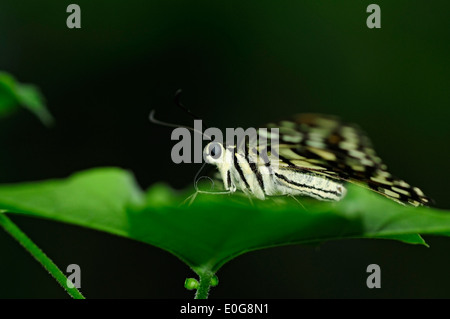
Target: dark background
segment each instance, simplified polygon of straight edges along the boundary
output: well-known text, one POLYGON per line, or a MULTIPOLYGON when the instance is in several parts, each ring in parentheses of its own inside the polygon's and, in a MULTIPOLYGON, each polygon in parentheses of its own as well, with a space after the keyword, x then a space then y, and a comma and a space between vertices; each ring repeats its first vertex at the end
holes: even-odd
MULTIPOLYGON (((318 112, 335 114, 361 125, 368 133, 391 172, 420 187, 435 200, 439 208, 450 208, 449 182, 450 48, 450 3, 446 1, 375 1, 381 8, 382 29, 368 29, 366 8, 373 1, 147 1, 141 0, 119 1, 75 1, 81 8, 82 29, 68 29, 66 8, 73 1, 45 0, 21 1, 3 0, 0 4, 0 69, 12 73, 19 81, 33 83, 41 88, 56 122, 54 127, 47 129, 31 114, 23 110, 0 122, 0 183, 6 183, 67 177, 73 172, 99 166, 117 166, 132 170, 143 189, 158 181, 166 181, 176 188, 189 187, 199 166, 192 164, 175 165, 171 161, 171 129, 148 123, 149 110, 156 109, 158 119, 192 126, 192 120, 173 105, 173 95, 178 88, 184 89, 183 101, 209 125, 221 128, 254 126, 301 112, 318 112)), ((450 238, 424 237, 432 247, 426 248, 382 240, 350 240, 326 243, 319 247, 299 246, 280 247, 245 254, 225 265, 218 273, 220 284, 210 292, 213 298, 449 298, 450 238), (380 264, 382 272, 382 289, 371 290, 366 287, 366 266, 372 263, 380 264)), ((80 264, 82 272, 82 292, 89 298, 191 298, 193 293, 184 289, 183 281, 195 274, 177 258, 155 247, 87 229, 25 217, 11 217, 64 271, 67 264, 80 264)), ((69 298, 55 281, 6 233, 0 232, 0 298, 69 298)))

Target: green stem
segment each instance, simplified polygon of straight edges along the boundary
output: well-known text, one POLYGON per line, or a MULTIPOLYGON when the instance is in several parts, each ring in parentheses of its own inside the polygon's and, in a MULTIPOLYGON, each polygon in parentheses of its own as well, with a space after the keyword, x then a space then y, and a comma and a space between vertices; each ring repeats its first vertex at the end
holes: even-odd
POLYGON ((26 234, 22 231, 0 210, 0 225, 28 251, 58 282, 67 292, 72 298, 77 299, 85 299, 81 293, 76 287, 70 288, 67 285, 67 278, 62 272, 42 250, 35 244, 31 240, 26 234))
POLYGON ((194 299, 207 299, 211 285, 211 282, 214 275, 214 273, 210 271, 204 271, 198 273, 199 277, 199 286, 198 288, 194 299))

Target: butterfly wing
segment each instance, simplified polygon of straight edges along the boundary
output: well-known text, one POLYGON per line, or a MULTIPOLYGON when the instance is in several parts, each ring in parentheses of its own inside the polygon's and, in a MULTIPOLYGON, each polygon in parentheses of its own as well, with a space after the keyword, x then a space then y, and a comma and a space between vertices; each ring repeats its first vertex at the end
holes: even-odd
POLYGON ((400 203, 406 203, 416 206, 429 204, 430 200, 419 188, 411 186, 404 181, 394 176, 387 171, 387 167, 376 154, 369 138, 357 125, 344 122, 333 116, 317 114, 300 114, 288 120, 268 124, 267 128, 279 128, 279 165, 285 169, 302 170, 309 170, 333 179, 355 183, 368 188, 400 203))

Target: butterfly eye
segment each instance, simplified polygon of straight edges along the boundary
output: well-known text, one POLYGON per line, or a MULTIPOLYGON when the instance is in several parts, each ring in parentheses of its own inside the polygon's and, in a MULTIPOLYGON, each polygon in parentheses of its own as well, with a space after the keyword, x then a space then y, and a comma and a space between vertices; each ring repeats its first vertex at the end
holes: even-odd
POLYGON ((211 143, 209 147, 209 154, 212 158, 217 160, 218 159, 221 157, 222 150, 221 146, 217 143, 211 143))

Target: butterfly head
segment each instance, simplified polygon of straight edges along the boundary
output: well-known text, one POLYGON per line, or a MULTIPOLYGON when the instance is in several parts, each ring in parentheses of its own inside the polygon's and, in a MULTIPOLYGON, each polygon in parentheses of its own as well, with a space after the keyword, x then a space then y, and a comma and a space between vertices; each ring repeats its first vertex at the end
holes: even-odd
POLYGON ((210 164, 215 165, 218 170, 224 186, 225 190, 231 192, 235 192, 236 188, 235 184, 232 179, 232 175, 235 175, 232 173, 233 167, 234 146, 228 146, 218 142, 213 141, 206 145, 203 151, 203 157, 206 163, 210 164))
POLYGON ((226 151, 222 143, 216 142, 212 142, 208 144, 207 144, 203 151, 203 156, 206 162, 210 164, 216 165, 220 165, 223 161, 226 151))

